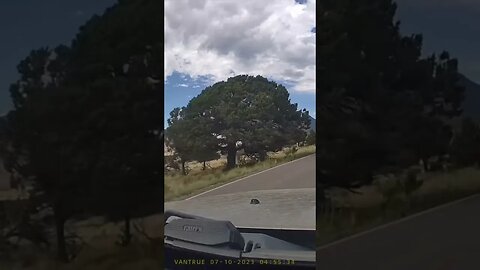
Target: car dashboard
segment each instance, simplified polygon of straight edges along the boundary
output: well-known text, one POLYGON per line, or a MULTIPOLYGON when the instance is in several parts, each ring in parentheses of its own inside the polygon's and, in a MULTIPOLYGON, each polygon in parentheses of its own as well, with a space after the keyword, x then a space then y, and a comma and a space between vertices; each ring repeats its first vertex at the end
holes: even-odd
POLYGON ((174 211, 166 211, 165 216, 165 234, 164 243, 165 247, 166 269, 288 269, 315 269, 315 247, 314 242, 315 231, 286 231, 244 228, 237 228, 229 221, 215 220, 174 211))

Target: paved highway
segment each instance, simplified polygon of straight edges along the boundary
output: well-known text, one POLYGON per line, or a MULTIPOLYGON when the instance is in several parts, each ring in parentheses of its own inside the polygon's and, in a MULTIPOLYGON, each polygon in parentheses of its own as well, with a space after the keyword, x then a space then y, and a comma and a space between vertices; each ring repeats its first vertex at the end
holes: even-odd
POLYGON ((316 183, 315 168, 315 155, 310 155, 269 169, 229 183, 189 198, 188 199, 217 195, 251 191, 277 189, 289 189, 310 188, 314 188, 316 183))
POLYGON ((322 247, 317 250, 317 269, 338 270, 439 270, 480 270, 480 194, 463 200, 439 207, 400 221, 333 244, 329 246, 322 247))

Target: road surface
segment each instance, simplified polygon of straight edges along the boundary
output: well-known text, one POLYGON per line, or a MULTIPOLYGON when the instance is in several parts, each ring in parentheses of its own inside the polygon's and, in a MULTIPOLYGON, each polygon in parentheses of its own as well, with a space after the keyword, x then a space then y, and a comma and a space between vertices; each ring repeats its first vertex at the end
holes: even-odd
POLYGON ((315 174, 315 155, 310 155, 240 179, 180 201, 171 201, 164 204, 165 210, 173 210, 215 219, 228 220, 238 227, 249 228, 266 228, 308 230, 315 230, 316 218, 315 185, 316 181, 315 174), (250 203, 252 199, 257 199, 260 203, 254 204, 250 203))
POLYGON ((317 269, 338 270, 430 270, 476 270, 480 269, 480 195, 428 211, 404 220, 340 242, 317 250, 317 269))
POLYGON ((235 181, 211 190, 191 197, 189 199, 193 198, 234 193, 250 191, 278 189, 289 189, 310 188, 314 188, 316 183, 315 168, 315 155, 310 155, 272 168, 235 181))

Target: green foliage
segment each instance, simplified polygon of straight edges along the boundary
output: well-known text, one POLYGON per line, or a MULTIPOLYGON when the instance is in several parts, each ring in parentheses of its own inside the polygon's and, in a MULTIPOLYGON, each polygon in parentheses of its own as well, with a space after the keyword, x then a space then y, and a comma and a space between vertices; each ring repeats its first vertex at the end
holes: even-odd
MULTIPOLYGON (((233 168, 235 164, 235 157, 237 150, 244 148, 246 155, 256 156, 261 160, 265 159, 267 151, 279 151, 285 146, 302 141, 305 137, 305 130, 309 127, 308 111, 297 111, 297 104, 291 104, 288 92, 283 86, 270 81, 260 76, 253 77, 245 75, 230 78, 225 82, 220 82, 206 88, 201 94, 190 101, 187 107, 181 109, 177 108, 172 111, 169 121, 171 131, 166 130, 176 147, 179 152, 191 152, 184 157, 201 152, 212 153, 204 149, 209 149, 227 154, 227 168, 233 168), (200 145, 194 141, 202 143, 199 151, 195 145, 200 145), (188 139, 192 135, 194 140, 188 139)), ((202 160, 197 157, 189 157, 193 159, 202 160)))
POLYGON ((445 154, 452 135, 451 129, 444 120, 459 115, 464 89, 458 85, 458 62, 445 52, 438 57, 434 55, 426 58, 421 57, 422 35, 402 36, 399 27, 399 23, 394 21, 396 4, 389 0, 361 0, 357 1, 337 0, 319 2, 320 13, 317 32, 319 39, 319 88, 318 137, 320 141, 319 158, 320 184, 327 186, 356 187, 372 182, 374 174, 380 171, 393 171, 410 166, 420 159, 427 159, 432 156, 445 154))
POLYGON ((164 159, 164 172, 165 174, 170 171, 178 171, 180 170, 179 159, 177 155, 174 155, 170 156, 165 156, 164 159))
POLYGON ((89 168, 90 178, 94 180, 93 189, 93 203, 91 211, 101 213, 114 220, 126 220, 158 212, 161 208, 160 199, 163 193, 160 162, 163 158, 161 130, 162 119, 159 112, 162 106, 162 94, 157 80, 160 76, 162 38, 159 34, 161 30, 161 21, 155 19, 156 14, 162 13, 163 4, 153 0, 122 1, 108 10, 100 17, 94 17, 83 27, 72 44, 71 73, 67 83, 77 84, 83 87, 88 98, 85 104, 91 108, 83 115, 91 133, 95 135, 88 148, 94 152, 89 168))
POLYGON ((316 141, 316 132, 312 130, 310 130, 305 140, 306 145, 315 145, 316 141))
POLYGON ((162 181, 160 163, 161 157, 161 116, 162 96, 158 82, 162 54, 161 21, 156 19, 163 7, 161 2, 153 0, 123 1, 110 8, 101 16, 95 16, 82 27, 71 47, 59 46, 53 50, 46 48, 32 51, 28 57, 19 64, 18 69, 21 75, 21 80, 13 84, 10 89, 15 109, 7 116, 12 130, 10 136, 13 148, 9 152, 8 169, 23 181, 32 181, 35 188, 33 195, 54 208, 60 258, 67 259, 63 226, 69 217, 79 214, 101 214, 116 220, 146 215, 161 210, 162 181), (50 78, 46 77, 45 70, 49 70, 50 78), (54 50, 56 58, 51 57, 54 50))
MULTIPOLYGON (((89 203, 92 179, 88 177, 88 164, 93 150, 87 146, 94 138, 82 117, 89 108, 85 103, 85 97, 81 88, 73 86, 59 86, 52 83, 46 84, 39 80, 38 74, 43 73, 47 61, 46 57, 51 51, 40 50, 41 54, 37 51, 33 51, 19 66, 19 71, 22 75, 22 80, 12 85, 11 90, 15 105, 15 109, 9 113, 8 118, 12 130, 10 136, 12 146, 9 150, 7 169, 12 173, 16 181, 26 184, 32 182, 34 189, 29 196, 40 204, 46 203, 54 209, 56 224, 58 231, 62 231, 66 219, 77 213, 82 212, 89 203), (30 60, 42 56, 35 61, 30 60), (37 63, 32 66, 31 62, 37 63)), ((63 260, 67 259, 63 234, 59 234, 59 255, 63 260)), ((59 62, 65 59, 57 58, 59 62)))
POLYGON ((221 156, 217 153, 216 143, 216 139, 212 134, 208 135, 210 127, 203 119, 193 119, 185 117, 186 109, 184 106, 183 108, 175 108, 170 114, 168 121, 169 126, 166 131, 167 143, 175 150, 175 154, 179 157, 184 175, 186 175, 185 162, 196 160, 200 162, 215 160, 221 156))
POLYGON ((161 158, 161 140, 158 134, 161 124, 160 118, 155 115, 161 105, 158 94, 158 89, 153 89, 140 81, 121 79, 112 80, 114 91, 107 102, 95 111, 95 119, 92 123, 95 127, 97 151, 93 177, 96 181, 94 186, 96 197, 102 202, 94 208, 101 209, 101 205, 107 207, 103 210, 112 218, 119 219, 127 215, 134 217, 160 210, 158 204, 161 193, 161 170, 159 162, 161 158))

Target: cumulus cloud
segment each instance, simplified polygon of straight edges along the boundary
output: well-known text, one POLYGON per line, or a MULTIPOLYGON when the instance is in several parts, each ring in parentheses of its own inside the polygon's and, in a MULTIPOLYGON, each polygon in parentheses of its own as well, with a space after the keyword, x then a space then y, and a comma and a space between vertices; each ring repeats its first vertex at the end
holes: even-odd
POLYGON ((236 1, 232 0, 165 0, 165 79, 175 71, 187 74, 195 79, 201 76, 208 76, 213 81, 219 81, 238 74, 260 75, 277 80, 287 80, 295 82, 293 90, 313 93, 315 89, 315 34, 311 31, 315 24, 315 0, 308 0, 305 4, 300 4, 293 0, 260 1, 254 0, 236 1))

